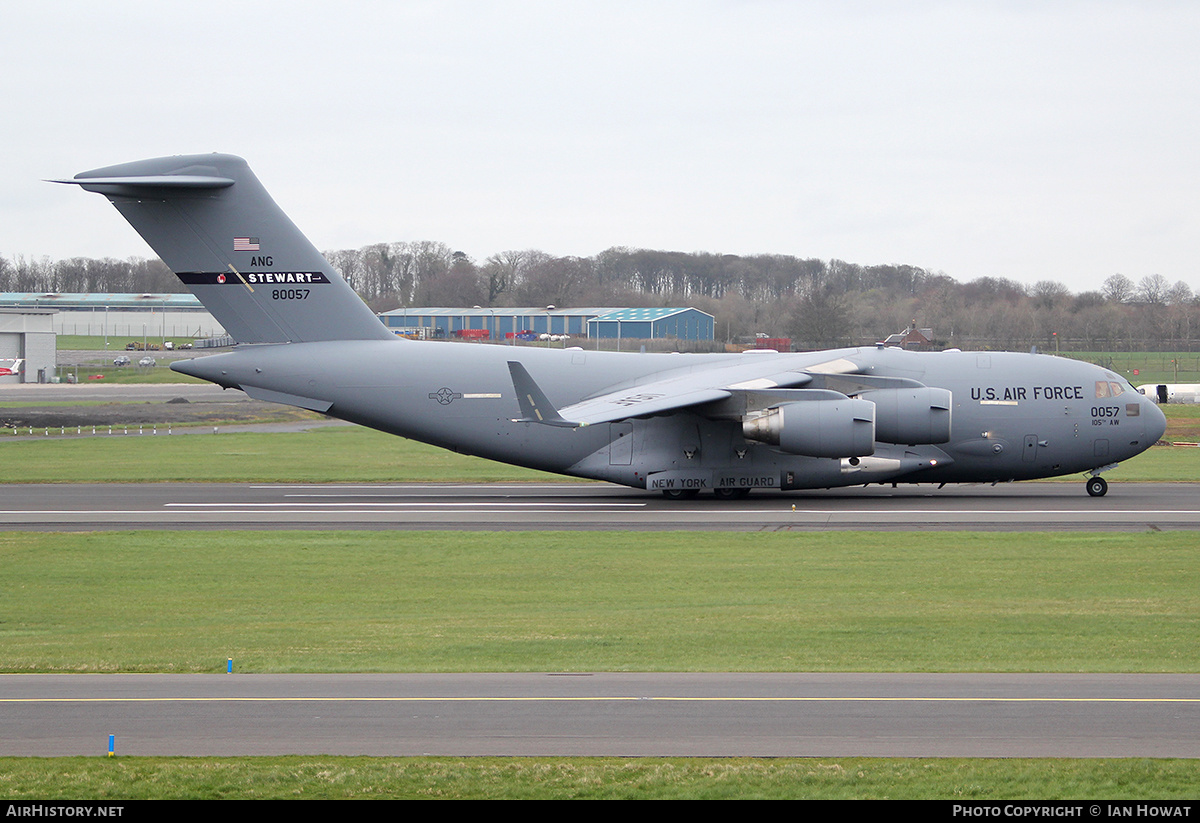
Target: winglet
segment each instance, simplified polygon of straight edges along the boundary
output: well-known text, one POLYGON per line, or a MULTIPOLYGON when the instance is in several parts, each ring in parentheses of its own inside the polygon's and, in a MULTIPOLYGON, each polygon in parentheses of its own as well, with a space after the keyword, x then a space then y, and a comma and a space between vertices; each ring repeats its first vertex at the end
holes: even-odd
POLYGON ((521 363, 514 361, 507 361, 522 414, 522 418, 514 419, 514 422, 531 422, 560 427, 575 428, 585 424, 575 423, 564 419, 542 391, 521 363))

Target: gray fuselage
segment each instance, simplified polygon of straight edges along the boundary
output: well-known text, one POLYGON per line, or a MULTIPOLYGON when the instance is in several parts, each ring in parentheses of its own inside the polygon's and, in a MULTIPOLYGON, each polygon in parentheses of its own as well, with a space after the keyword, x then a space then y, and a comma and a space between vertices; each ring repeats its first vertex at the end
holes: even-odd
POLYGON ((465 453, 552 472, 606 480, 640 488, 819 488, 879 482, 990 482, 1051 477, 1097 469, 1136 456, 1162 437, 1166 420, 1156 405, 1116 374, 1088 363, 1039 354, 960 352, 921 353, 876 347, 793 354, 698 355, 635 354, 391 340, 323 342, 242 347, 231 353, 176 363, 177 370, 284 402, 325 410, 328 414, 366 426, 465 453), (852 361, 865 376, 904 378, 950 391, 952 424, 949 440, 935 444, 875 443, 874 454, 858 457, 813 457, 788 453, 773 445, 744 439, 740 423, 713 414, 714 404, 580 428, 558 428, 521 421, 508 362, 521 362, 557 407, 568 406, 593 396, 693 372, 719 374, 721 383, 781 370, 803 371, 832 361, 852 361))

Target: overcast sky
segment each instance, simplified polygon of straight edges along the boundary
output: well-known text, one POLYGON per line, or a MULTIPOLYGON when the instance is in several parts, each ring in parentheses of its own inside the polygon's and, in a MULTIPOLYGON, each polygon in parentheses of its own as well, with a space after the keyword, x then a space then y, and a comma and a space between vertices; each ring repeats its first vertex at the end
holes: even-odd
POLYGON ((1200 2, 1138 2, 799 2, 795 0, 316 2, 68 2, 43 0, 0 6, 0 146, 0 255, 151 257, 149 249, 102 197, 39 181, 152 156, 220 151, 243 155, 276 199, 320 249, 351 248, 383 241, 438 240, 481 261, 499 250, 537 248, 553 254, 589 256, 612 246, 742 254, 775 253, 864 263, 909 263, 968 281, 983 276, 1062 281, 1075 291, 1091 290, 1116 271, 1134 279, 1156 273, 1200 291, 1200 2))

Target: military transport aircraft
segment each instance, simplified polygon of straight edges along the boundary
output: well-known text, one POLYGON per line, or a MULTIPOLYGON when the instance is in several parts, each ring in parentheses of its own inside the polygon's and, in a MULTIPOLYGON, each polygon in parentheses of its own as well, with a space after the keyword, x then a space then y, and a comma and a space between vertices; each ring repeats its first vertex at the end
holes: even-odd
POLYGON ((1046 355, 956 351, 921 353, 880 346, 788 354, 644 354, 406 341, 392 334, 277 206, 241 157, 213 154, 152 159, 88 171, 62 181, 106 196, 239 344, 233 352, 171 363, 173 369, 261 399, 300 407, 460 452, 552 472, 661 491, 672 499, 710 492, 720 498, 738 498, 755 489, 794 490, 878 483, 990 483, 1088 472, 1087 493, 1102 496, 1108 485, 1099 474, 1153 446, 1166 429, 1163 413, 1119 375, 1093 365, 1046 355), (338 367, 314 372, 313 362, 336 363, 338 367))

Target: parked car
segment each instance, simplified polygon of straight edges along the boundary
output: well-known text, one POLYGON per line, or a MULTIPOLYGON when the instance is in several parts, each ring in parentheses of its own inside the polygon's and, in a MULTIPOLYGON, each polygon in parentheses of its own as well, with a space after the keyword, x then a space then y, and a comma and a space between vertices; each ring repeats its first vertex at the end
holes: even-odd
POLYGON ((147 356, 140 359, 138 363, 139 366, 155 366, 156 362, 155 358, 147 356))
POLYGON ((126 366, 131 364, 131 360, 128 356, 123 355, 116 357, 113 361, 114 366, 126 366))

